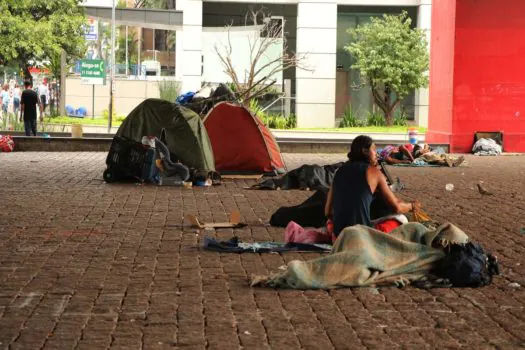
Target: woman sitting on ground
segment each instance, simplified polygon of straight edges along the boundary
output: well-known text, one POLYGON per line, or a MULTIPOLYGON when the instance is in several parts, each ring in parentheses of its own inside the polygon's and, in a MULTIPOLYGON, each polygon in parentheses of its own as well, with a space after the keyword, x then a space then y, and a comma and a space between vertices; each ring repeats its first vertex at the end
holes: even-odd
POLYGON ((410 144, 396 146, 388 145, 382 149, 379 153, 379 162, 385 162, 390 165, 397 164, 408 164, 414 162, 414 157, 412 153, 414 146, 410 144))
POLYGON ((370 212, 371 203, 376 193, 382 198, 395 214, 404 214, 421 207, 418 201, 408 203, 397 198, 391 190, 384 176, 377 167, 377 160, 376 147, 371 138, 362 134, 353 140, 350 153, 348 155, 349 160, 335 174, 332 185, 329 191, 325 211, 326 218, 333 220, 333 234, 337 237, 344 228, 359 224, 372 227, 370 212))

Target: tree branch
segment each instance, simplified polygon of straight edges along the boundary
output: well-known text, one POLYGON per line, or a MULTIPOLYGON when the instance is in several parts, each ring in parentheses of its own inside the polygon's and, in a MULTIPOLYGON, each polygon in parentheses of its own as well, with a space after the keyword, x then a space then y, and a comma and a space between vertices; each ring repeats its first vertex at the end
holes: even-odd
MULTIPOLYGON (((296 53, 289 52, 286 37, 284 30, 285 23, 272 20, 268 12, 262 8, 258 10, 251 10, 245 14, 245 28, 254 26, 260 30, 254 32, 248 36, 249 65, 244 72, 236 72, 233 60, 233 49, 230 36, 233 24, 227 25, 228 35, 228 43, 222 51, 216 46, 215 50, 224 67, 224 71, 231 79, 236 88, 238 93, 251 90, 259 76, 263 74, 268 78, 282 71, 295 67, 305 70, 312 70, 303 62, 306 58, 306 54, 297 55, 296 53), (269 51, 275 44, 282 45, 282 51, 279 53, 270 57, 269 51), (244 74, 243 81, 240 81, 239 74, 244 74), (266 57, 267 62, 262 61, 266 57), (260 23, 261 18, 263 22, 260 23)), ((257 96, 265 91, 269 88, 265 86, 257 89, 251 96, 257 96)))

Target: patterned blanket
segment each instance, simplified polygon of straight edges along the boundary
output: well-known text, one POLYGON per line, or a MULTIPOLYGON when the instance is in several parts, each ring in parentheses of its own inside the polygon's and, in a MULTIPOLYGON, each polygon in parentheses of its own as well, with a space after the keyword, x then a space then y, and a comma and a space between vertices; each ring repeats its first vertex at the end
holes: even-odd
POLYGON ((451 224, 444 224, 433 231, 418 223, 409 223, 399 227, 390 233, 386 234, 366 226, 359 225, 346 228, 340 235, 334 244, 332 254, 308 261, 291 261, 285 269, 270 276, 253 276, 252 281, 252 286, 265 286, 281 288, 308 289, 327 289, 341 287, 350 287, 395 284, 399 282, 403 284, 421 279, 428 275, 437 262, 446 256, 443 250, 451 241, 462 244, 468 242, 468 237, 462 230, 451 224))

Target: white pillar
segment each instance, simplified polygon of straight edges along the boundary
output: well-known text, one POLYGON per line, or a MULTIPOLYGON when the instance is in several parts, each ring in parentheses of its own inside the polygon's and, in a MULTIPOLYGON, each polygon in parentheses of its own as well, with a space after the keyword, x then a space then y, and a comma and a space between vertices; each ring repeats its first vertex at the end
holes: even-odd
POLYGON ((199 90, 201 86, 202 34, 202 0, 178 0, 176 4, 176 9, 183 12, 183 26, 182 30, 177 30, 176 39, 176 76, 182 83, 181 93, 199 90))
MULTIPOLYGON (((429 103, 429 88, 421 88, 416 91, 415 98, 415 120, 418 126, 423 127, 428 127, 429 103)), ((418 8, 418 16, 417 27, 421 29, 425 30, 428 46, 428 50, 430 54, 431 26, 432 0, 420 0, 420 4, 418 8)))
POLYGON ((335 0, 301 0, 298 4, 297 27, 297 45, 296 50, 298 55, 307 55, 303 65, 308 67, 311 71, 296 68, 296 111, 298 123, 298 127, 334 127, 335 121, 336 56, 337 36, 337 5, 335 0))

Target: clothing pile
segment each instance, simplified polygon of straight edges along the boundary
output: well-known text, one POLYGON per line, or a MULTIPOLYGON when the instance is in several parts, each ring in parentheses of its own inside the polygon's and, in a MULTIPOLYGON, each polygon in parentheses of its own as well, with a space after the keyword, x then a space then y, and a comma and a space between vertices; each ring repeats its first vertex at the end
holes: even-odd
POLYGON ((7 152, 5 153, 12 152, 14 149, 15 145, 14 141, 10 135, 0 135, 0 152, 7 152))
POLYGON ((494 156, 502 154, 502 146, 497 143, 494 139, 482 138, 476 141, 472 149, 473 155, 482 156, 494 156))
POLYGON ((207 85, 197 92, 188 92, 178 97, 176 102, 192 110, 203 117, 213 108, 213 106, 222 101, 237 101, 238 99, 236 94, 225 84, 221 83, 215 89, 207 85))
POLYGON ((238 237, 234 237, 226 241, 219 241, 210 237, 205 237, 203 243, 203 248, 206 250, 229 253, 246 253, 250 252, 255 253, 286 252, 294 251, 297 252, 329 252, 333 246, 324 244, 306 244, 290 242, 282 243, 284 242, 260 242, 248 243, 239 241, 238 237))

